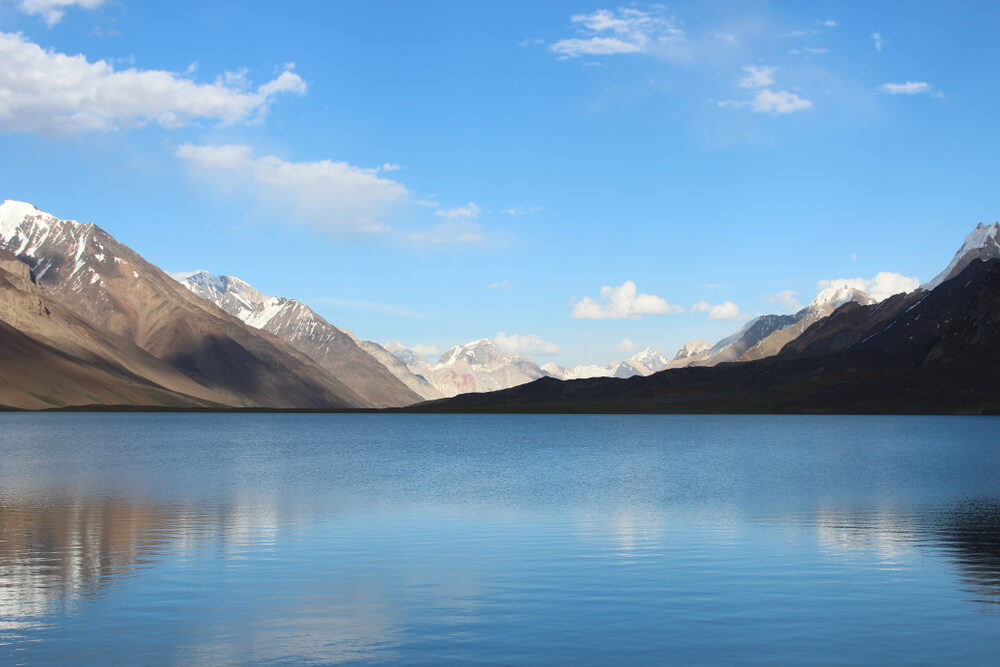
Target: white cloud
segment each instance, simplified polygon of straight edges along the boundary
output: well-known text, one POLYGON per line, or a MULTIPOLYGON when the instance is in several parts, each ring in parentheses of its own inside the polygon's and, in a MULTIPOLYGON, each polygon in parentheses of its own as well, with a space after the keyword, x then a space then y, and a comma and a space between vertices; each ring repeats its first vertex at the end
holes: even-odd
POLYGON ((777 305, 784 310, 794 312, 799 310, 803 307, 796 298, 797 292, 793 290, 784 290, 772 295, 767 295, 764 299, 766 302, 777 305))
POLYGON ((714 35, 717 39, 724 41, 731 45, 735 45, 738 41, 735 35, 728 33, 715 32, 714 35))
POLYGON ((400 165, 391 163, 384 163, 380 169, 382 171, 396 171, 402 168, 400 165))
POLYGON ((812 106, 811 101, 801 98, 796 94, 785 91, 772 91, 769 87, 759 91, 752 100, 725 100, 717 103, 720 108, 748 108, 757 113, 769 113, 777 115, 783 115, 807 109, 812 106))
POLYGON ((328 160, 313 162, 289 162, 273 156, 255 156, 252 147, 241 145, 197 145, 185 144, 177 148, 176 155, 198 168, 217 173, 254 196, 276 206, 281 214, 291 210, 305 224, 328 231, 382 232, 388 230, 382 219, 389 209, 405 200, 408 193, 403 185, 379 176, 376 169, 366 169, 328 160))
POLYGON ((884 83, 881 87, 882 92, 890 94, 906 94, 910 95, 931 92, 932 86, 926 82, 920 82, 908 81, 904 83, 884 83))
POLYGON ((439 209, 435 211, 435 215, 450 219, 459 218, 464 218, 473 219, 477 218, 482 211, 481 207, 471 202, 464 206, 448 209, 439 209))
POLYGON ((812 104, 809 100, 803 99, 796 94, 785 91, 774 92, 769 89, 765 89, 758 92, 750 106, 753 111, 759 113, 765 113, 786 114, 810 108, 812 104))
POLYGON ((416 344, 408 348, 420 356, 425 356, 440 355, 440 349, 433 345, 416 344))
POLYGON ((572 306, 572 317, 576 319, 640 319, 645 316, 683 313, 683 308, 669 304, 663 299, 655 295, 638 293, 636 285, 633 281, 628 281, 617 287, 602 286, 600 302, 586 296, 578 302, 573 298, 570 302, 572 306))
POLYGON ((818 24, 828 28, 833 28, 838 26, 837 20, 829 19, 823 20, 817 20, 818 24))
POLYGON ((875 50, 881 52, 883 49, 884 41, 880 33, 876 32, 871 35, 875 50))
POLYGON ((11 131, 37 131, 51 133, 91 130, 106 130, 155 122, 165 127, 181 126, 197 119, 213 120, 225 124, 262 119, 273 95, 287 92, 306 93, 306 84, 297 74, 286 70, 273 81, 263 84, 255 91, 247 90, 246 76, 236 73, 210 84, 197 84, 174 72, 130 68, 117 72, 110 63, 102 60, 91 63, 82 55, 71 56, 43 49, 20 34, 0 33, 0 128, 11 131))
POLYGON ((775 68, 763 66, 744 66, 742 69, 747 73, 740 81, 740 86, 747 88, 758 88, 770 85, 774 83, 774 76, 775 68))
POLYGON ((692 306, 691 311, 695 313, 702 312, 707 312, 710 320, 740 320, 746 317, 735 303, 731 301, 727 301, 721 304, 713 305, 704 301, 700 301, 692 306))
POLYGON ((553 355, 559 353, 559 345, 542 339, 537 335, 533 334, 525 335, 513 334, 509 335, 502 331, 497 333, 494 339, 497 345, 505 351, 511 354, 536 355, 553 355))
POLYGON ((66 8, 79 7, 83 9, 95 9, 104 4, 105 0, 21 0, 16 4, 19 10, 27 14, 41 16, 50 27, 62 20, 66 8))
POLYGON ((739 80, 739 85, 744 88, 758 89, 754 97, 748 100, 738 100, 730 99, 717 102, 717 106, 721 108, 748 108, 756 113, 769 113, 777 115, 782 115, 810 108, 812 104, 809 100, 803 99, 796 94, 786 91, 773 91, 769 86, 775 83, 774 74, 777 68, 762 66, 743 66, 743 70, 746 74, 739 80))
POLYGON ((506 280, 490 283, 487 288, 493 290, 496 289, 511 289, 512 285, 510 281, 505 279, 506 280))
POLYGON ((893 272, 879 272, 873 279, 865 279, 861 277, 848 279, 820 280, 817 284, 817 293, 835 284, 846 284, 856 289, 863 291, 876 300, 881 301, 895 294, 910 292, 918 288, 920 284, 918 277, 909 277, 893 272))
POLYGON ((541 207, 532 207, 519 209, 511 208, 503 209, 499 212, 509 215, 514 216, 521 216, 530 215, 539 211, 541 207))
POLYGON ((624 338, 619 342, 614 345, 615 349, 620 351, 626 353, 634 351, 637 347, 634 342, 627 338, 624 338))
POLYGON ((602 9, 589 14, 573 15, 571 21, 579 33, 578 37, 562 39, 549 45, 549 49, 563 59, 585 56, 595 56, 631 53, 646 53, 677 59, 686 57, 684 46, 685 34, 677 19, 665 15, 661 10, 645 11, 633 8, 620 7, 613 11, 602 9))
POLYGON ((430 208, 439 208, 440 204, 432 199, 418 199, 413 202, 418 205, 430 208))

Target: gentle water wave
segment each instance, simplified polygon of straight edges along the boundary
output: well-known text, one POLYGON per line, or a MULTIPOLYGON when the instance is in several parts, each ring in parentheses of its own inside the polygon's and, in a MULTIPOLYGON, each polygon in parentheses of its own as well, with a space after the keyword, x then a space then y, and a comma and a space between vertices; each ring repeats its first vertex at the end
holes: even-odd
POLYGON ((62 661, 153 663, 340 662, 748 662, 994 662, 1000 646, 1000 459, 992 438, 1000 420, 973 418, 793 418, 642 416, 101 415, 0 415, 0 654, 15 662, 62 661))

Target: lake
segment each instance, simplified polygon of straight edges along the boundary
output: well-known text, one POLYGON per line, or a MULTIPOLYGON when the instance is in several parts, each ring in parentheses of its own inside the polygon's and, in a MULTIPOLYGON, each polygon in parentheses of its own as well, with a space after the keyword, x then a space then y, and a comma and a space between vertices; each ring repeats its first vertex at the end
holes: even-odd
POLYGON ((338 663, 813 663, 1000 664, 1000 418, 982 417, 581 415, 58 414, 0 413, 0 664, 78 661, 99 664, 338 663))

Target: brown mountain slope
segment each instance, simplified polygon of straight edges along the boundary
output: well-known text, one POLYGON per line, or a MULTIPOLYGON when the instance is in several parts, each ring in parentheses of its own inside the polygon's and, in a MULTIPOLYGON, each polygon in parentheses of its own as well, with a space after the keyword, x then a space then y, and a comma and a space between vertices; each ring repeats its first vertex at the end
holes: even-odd
POLYGON ((46 296, 34 283, 27 266, 0 250, 0 406, 28 409, 97 404, 114 405, 155 405, 177 407, 205 407, 219 404, 211 393, 157 360, 134 348, 134 354, 128 354, 46 296), (133 371, 121 359, 148 376, 160 376, 192 390, 198 398, 174 391, 133 371))
POLYGON ((347 385, 371 407, 396 407, 412 404, 422 400, 421 396, 412 391, 380 362, 360 346, 359 341, 349 332, 338 329, 307 306, 294 299, 265 296, 246 282, 232 276, 216 276, 207 272, 199 271, 183 277, 180 282, 196 295, 210 301, 247 324, 272 334, 306 355, 323 369, 347 385))
POLYGON ((124 338, 212 392, 224 396, 229 404, 240 406, 295 407, 354 407, 366 405, 364 401, 337 379, 322 371, 307 357, 271 335, 253 329, 198 297, 95 225, 59 220, 23 203, 5 202, 0 208, 0 247, 10 251, 31 267, 40 285, 57 301, 99 331, 124 338))
MULTIPOLYGON (((223 405, 227 403, 226 397, 199 384, 173 367, 145 352, 126 339, 99 331, 50 298, 48 294, 37 285, 27 266, 9 253, 0 250, 0 320, 30 338, 55 349, 86 364, 127 374, 173 393, 186 396, 192 405, 223 405)), ((55 376, 40 363, 30 373, 36 380, 55 376)), ((68 400, 67 404, 78 404, 80 401, 68 400)), ((178 404, 176 400, 171 400, 170 405, 178 404)))

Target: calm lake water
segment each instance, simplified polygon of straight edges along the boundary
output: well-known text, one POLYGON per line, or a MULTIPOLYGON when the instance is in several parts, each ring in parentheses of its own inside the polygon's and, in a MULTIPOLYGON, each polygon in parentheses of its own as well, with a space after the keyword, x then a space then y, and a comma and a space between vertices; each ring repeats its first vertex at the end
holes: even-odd
POLYGON ((913 417, 43 414, 0 414, 0 664, 70 661, 107 664, 328 663, 663 663, 1000 663, 1000 418, 913 417))

